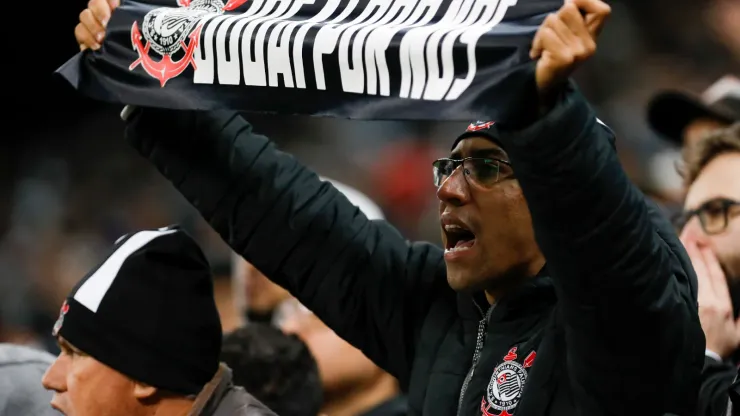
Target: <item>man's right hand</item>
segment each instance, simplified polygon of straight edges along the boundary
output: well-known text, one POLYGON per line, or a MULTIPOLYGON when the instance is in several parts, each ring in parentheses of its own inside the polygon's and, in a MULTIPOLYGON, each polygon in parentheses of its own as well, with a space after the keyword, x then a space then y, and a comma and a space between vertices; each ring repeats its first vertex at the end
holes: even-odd
POLYGON ((80 13, 80 21, 75 29, 75 36, 81 50, 90 49, 95 50, 99 49, 105 36, 105 31, 113 10, 119 6, 121 0, 89 0, 87 8, 80 13))
POLYGON ((694 241, 687 241, 684 238, 683 242, 698 278, 698 306, 701 325, 706 337, 706 349, 717 354, 723 359, 730 357, 740 346, 740 321, 735 319, 732 303, 726 278, 716 256, 711 249, 694 241))

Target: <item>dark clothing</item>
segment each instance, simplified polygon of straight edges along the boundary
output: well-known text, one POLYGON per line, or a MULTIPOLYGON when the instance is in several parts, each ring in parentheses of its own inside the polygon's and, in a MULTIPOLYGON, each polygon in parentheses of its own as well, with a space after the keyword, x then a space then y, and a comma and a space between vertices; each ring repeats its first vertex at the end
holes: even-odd
POLYGON ((730 411, 727 416, 736 416, 740 415, 740 374, 736 374, 734 380, 731 385, 729 391, 729 395, 731 403, 728 407, 730 411))
POLYGON ((250 125, 233 112, 198 113, 145 108, 130 118, 126 133, 129 142, 170 180, 232 248, 281 286, 285 287, 339 335, 408 387, 410 415, 634 415, 694 415, 704 354, 704 340, 698 317, 696 275, 672 227, 630 182, 619 164, 609 131, 599 124, 581 94, 569 90, 546 116, 520 131, 501 131, 501 137, 529 205, 538 242, 549 265, 489 309, 484 297, 454 292, 447 284, 442 249, 431 244, 407 241, 385 221, 370 221, 339 192, 288 154, 278 151, 268 139, 252 132, 250 125))
POLYGON ((178 227, 166 227, 153 230, 142 230, 119 238, 106 259, 94 268, 77 283, 64 302, 52 333, 63 338, 96 360, 135 380, 184 396, 196 395, 218 370, 222 341, 222 326, 214 297, 213 278, 209 262, 200 247, 188 233, 178 227))
POLYGON ((407 415, 409 410, 407 398, 405 396, 399 395, 382 403, 371 409, 359 416, 402 416, 407 415))
POLYGON ((216 374, 213 378, 202 390, 196 398, 192 408, 188 416, 278 416, 254 397, 246 392, 242 387, 234 386, 232 382, 232 371, 226 366, 221 364, 216 374))
POLYGON ((699 397, 699 407, 698 416, 730 416, 728 413, 729 392, 737 371, 732 365, 724 362, 719 362, 713 358, 709 357, 705 357, 705 362, 704 369, 702 373, 702 382, 699 397))

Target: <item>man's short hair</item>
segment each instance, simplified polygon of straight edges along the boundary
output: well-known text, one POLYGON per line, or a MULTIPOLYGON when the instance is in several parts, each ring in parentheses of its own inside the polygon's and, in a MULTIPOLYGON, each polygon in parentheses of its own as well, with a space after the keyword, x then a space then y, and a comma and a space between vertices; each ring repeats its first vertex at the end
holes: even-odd
POLYGON ((687 186, 691 185, 697 178, 701 172, 712 160, 721 155, 727 153, 740 153, 740 121, 727 128, 715 130, 710 133, 690 149, 684 153, 684 165, 682 171, 682 175, 687 186))
POLYGON ((304 342, 296 336, 283 333, 280 329, 264 324, 250 323, 225 335, 222 348, 221 359, 233 370, 233 381, 235 385, 241 386, 279 415, 310 416, 317 416, 323 403, 323 388, 319 373, 317 362, 304 342))

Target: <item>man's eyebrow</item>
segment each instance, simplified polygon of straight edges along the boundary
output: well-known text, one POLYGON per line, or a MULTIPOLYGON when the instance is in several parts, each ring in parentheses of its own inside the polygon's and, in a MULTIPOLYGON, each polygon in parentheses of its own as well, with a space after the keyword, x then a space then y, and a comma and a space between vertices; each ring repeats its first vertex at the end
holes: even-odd
POLYGON ((82 354, 83 352, 74 346, 61 336, 57 336, 57 343, 62 350, 66 350, 71 351, 77 354, 82 354))
POLYGON ((487 157, 491 157, 503 160, 508 162, 508 156, 502 149, 498 148, 487 148, 483 149, 476 149, 471 151, 471 156, 484 158, 487 157))

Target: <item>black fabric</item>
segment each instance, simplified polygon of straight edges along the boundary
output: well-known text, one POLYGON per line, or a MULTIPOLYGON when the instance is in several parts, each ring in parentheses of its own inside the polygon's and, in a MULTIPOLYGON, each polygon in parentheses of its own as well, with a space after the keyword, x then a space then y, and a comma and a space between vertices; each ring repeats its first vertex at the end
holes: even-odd
POLYGON ((702 416, 731 416, 726 414, 728 407, 729 395, 730 389, 737 372, 736 368, 728 363, 723 362, 719 362, 714 359, 709 357, 705 357, 705 364, 702 373, 702 380, 697 415, 702 416))
POLYGON ((408 414, 408 402, 406 396, 400 395, 390 399, 363 413, 358 416, 404 416, 408 414))
POLYGON ((80 281, 71 292, 63 307, 55 331, 77 348, 101 362, 135 380, 169 391, 185 395, 197 394, 218 370, 221 345, 221 326, 213 295, 213 282, 208 261, 195 241, 184 231, 175 226, 159 230, 144 230, 122 238, 108 257, 80 281), (80 292, 88 281, 96 279, 96 273, 111 263, 113 258, 127 250, 127 243, 146 235, 157 235, 126 257, 95 312, 88 307, 80 292))
POLYGON ((483 137, 497 144, 501 144, 498 138, 497 127, 495 121, 482 121, 478 120, 469 124, 464 132, 459 135, 453 142, 451 149, 455 148, 459 142, 467 138, 474 137, 483 137))
POLYGON ((736 374, 735 378, 730 387, 729 394, 730 399, 732 403, 732 415, 730 416, 735 416, 740 414, 740 374, 736 374))
POLYGON ((234 112, 197 113, 145 108, 131 119, 126 130, 127 140, 175 185, 232 248, 295 296, 334 331, 399 380, 407 391, 411 415, 457 415, 461 388, 472 363, 479 326, 485 330, 482 353, 462 401, 461 415, 506 414, 490 406, 488 387, 497 387, 495 375, 528 373, 522 396, 512 384, 501 388, 514 395, 508 414, 519 416, 552 415, 694 415, 704 354, 704 340, 698 317, 696 276, 670 222, 630 183, 615 154, 611 132, 598 124, 592 110, 576 90, 568 89, 548 114, 522 130, 499 132, 530 207, 537 240, 547 259, 547 269, 499 301, 489 315, 478 301, 483 294, 455 293, 447 284, 442 249, 424 242, 409 242, 385 221, 369 221, 341 193, 255 132, 234 112))
POLYGON ((683 130, 692 122, 700 118, 706 118, 716 120, 722 123, 731 124, 735 121, 740 120, 740 99, 729 97, 712 104, 703 103, 698 99, 677 91, 669 91, 656 95, 648 104, 648 120, 653 129, 676 144, 683 145, 683 130))
POLYGON ((107 36, 100 51, 86 51, 76 55, 56 72, 82 93, 93 98, 118 103, 170 108, 210 110, 229 109, 261 112, 342 117, 358 119, 427 120, 468 120, 478 118, 506 118, 528 83, 530 41, 546 15, 562 6, 562 0, 477 1, 423 0, 414 3, 403 0, 311 1, 299 0, 274 2, 259 0, 221 2, 217 0, 123 0, 106 27, 107 36), (166 35, 150 17, 174 13, 177 17, 166 35), (351 5, 350 14, 342 14, 351 5))

